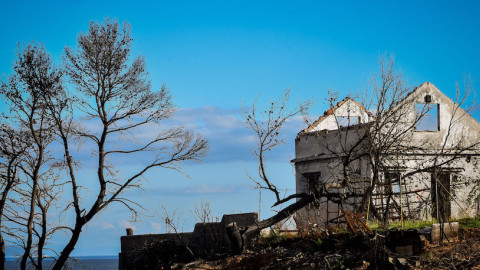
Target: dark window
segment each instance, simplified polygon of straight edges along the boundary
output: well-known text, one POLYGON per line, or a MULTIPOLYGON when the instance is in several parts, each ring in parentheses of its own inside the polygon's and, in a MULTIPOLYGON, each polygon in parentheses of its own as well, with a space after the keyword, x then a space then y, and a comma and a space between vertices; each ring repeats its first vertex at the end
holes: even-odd
MULTIPOLYGON (((303 175, 307 182, 307 194, 312 194, 316 191, 314 190, 318 190, 320 183, 320 179, 321 173, 319 172, 315 172, 313 173, 309 173, 303 174, 303 175)), ((312 208, 317 208, 320 204, 319 202, 320 198, 318 198, 315 202, 310 204, 309 207, 312 208)))
POLYGON ((431 178, 432 198, 432 209, 433 213, 432 216, 440 222, 447 222, 451 215, 451 200, 450 177, 450 173, 444 172, 432 174, 431 178))
POLYGON ((476 215, 479 216, 480 214, 480 196, 478 196, 476 200, 476 215))
POLYGON ((309 173, 303 174, 303 175, 307 182, 307 193, 309 194, 313 193, 316 189, 318 189, 320 182, 320 172, 317 172, 313 173, 309 173))
POLYGON ((416 123, 415 128, 416 131, 439 131, 439 104, 435 104, 417 103, 415 106, 415 119, 416 123))
POLYGON ((430 95, 426 95, 424 98, 425 103, 431 103, 432 99, 430 95))

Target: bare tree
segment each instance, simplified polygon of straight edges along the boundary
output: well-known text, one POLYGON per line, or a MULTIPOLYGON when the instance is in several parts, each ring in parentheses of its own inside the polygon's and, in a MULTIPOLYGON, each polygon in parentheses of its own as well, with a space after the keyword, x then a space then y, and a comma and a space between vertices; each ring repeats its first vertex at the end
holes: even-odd
POLYGON ((253 177, 249 177, 256 185, 259 189, 266 189, 274 193, 277 203, 282 200, 281 195, 274 182, 270 180, 267 174, 265 162, 267 153, 276 147, 285 143, 284 139, 281 135, 282 128, 287 121, 295 117, 306 113, 310 105, 309 101, 303 102, 291 110, 288 106, 291 91, 288 88, 279 99, 271 102, 267 108, 258 108, 257 100, 254 101, 250 108, 242 107, 243 115, 243 120, 246 127, 254 132, 256 136, 257 146, 253 154, 258 158, 259 163, 258 168, 258 179, 253 177))
POLYGON ((48 256, 43 252, 47 249, 55 253, 54 249, 46 248, 49 241, 57 231, 66 229, 65 225, 62 225, 60 220, 52 220, 48 215, 52 210, 57 211, 60 203, 60 199, 63 193, 63 185, 66 183, 62 183, 57 168, 54 167, 50 170, 41 179, 39 184, 37 200, 38 214, 36 218, 36 225, 34 228, 34 234, 38 240, 36 246, 36 256, 31 255, 31 260, 34 267, 39 270, 43 269, 43 259, 48 256))
POLYGON ((196 203, 195 208, 191 213, 197 223, 201 223, 203 224, 213 222, 219 222, 220 218, 216 215, 214 214, 211 206, 211 202, 206 199, 205 200, 201 200, 200 203, 196 203))
POLYGON ((78 35, 78 49, 65 48, 66 73, 76 88, 70 95, 64 94, 69 103, 63 104, 63 100, 49 99, 48 106, 55 123, 60 142, 63 144, 65 158, 64 163, 69 173, 69 183, 75 217, 75 224, 71 230, 71 237, 52 269, 61 269, 74 249, 84 226, 111 203, 116 202, 123 204, 136 214, 136 202, 122 196, 125 190, 140 186, 140 181, 146 172, 157 167, 167 168, 180 171, 182 164, 188 161, 200 161, 205 155, 208 147, 206 139, 181 127, 175 127, 161 131, 159 126, 160 122, 171 117, 175 110, 168 90, 164 87, 158 92, 152 91, 145 68, 145 61, 141 56, 130 62, 130 54, 132 39, 130 35, 130 27, 127 23, 120 27, 118 22, 107 19, 104 23, 91 23, 88 33, 78 35), (79 190, 81 179, 76 178, 75 165, 71 152, 75 138, 82 138, 94 145, 97 170, 98 192, 94 201, 87 207, 81 205, 80 198, 83 196, 79 190), (140 157, 144 152, 153 159, 130 176, 123 177, 117 173, 113 164, 114 156, 140 157), (85 120, 95 124, 95 129, 86 129, 75 123, 79 118, 73 119, 73 107, 81 113, 85 120), (156 130, 153 138, 144 137, 136 140, 136 135, 149 130, 156 130), (130 139, 130 143, 114 144, 125 137, 130 139))
MULTIPOLYGON (((282 198, 280 193, 274 182, 268 177, 265 162, 267 153, 285 142, 281 132, 286 122, 290 120, 295 116, 306 115, 310 105, 310 101, 302 102, 297 106, 292 109, 289 106, 290 90, 287 89, 278 100, 271 101, 266 108, 259 108, 256 99, 249 108, 243 107, 243 118, 245 126, 249 129, 253 131, 256 136, 257 147, 253 154, 258 158, 259 163, 258 174, 258 178, 248 176, 256 185, 259 189, 265 189, 270 191, 275 195, 276 201, 274 207, 295 198, 301 198, 298 202, 292 204, 281 210, 274 216, 262 221, 255 225, 249 227, 243 234, 241 239, 233 235, 232 238, 242 242, 241 244, 237 243, 233 246, 244 246, 246 239, 260 230, 271 226, 283 220, 309 203, 314 201, 314 196, 307 194, 292 194, 286 198, 282 198)), ((239 233, 234 232, 237 236, 239 233)))
MULTIPOLYGON (((35 199, 35 212, 32 227, 32 245, 28 259, 32 267, 36 269, 43 269, 43 264, 44 258, 48 258, 44 250, 55 252, 53 249, 47 247, 48 240, 53 236, 56 231, 63 229, 59 224, 59 220, 55 222, 48 214, 51 209, 57 210, 59 198, 61 198, 61 184, 58 183, 59 178, 55 170, 49 170, 38 177, 38 184, 37 195, 35 199)), ((9 242, 25 250, 27 246, 26 237, 28 233, 28 219, 30 212, 27 202, 30 200, 32 193, 32 185, 27 182, 20 182, 13 190, 15 195, 10 198, 6 206, 4 218, 8 225, 4 232, 9 236, 9 242)), ((26 177, 18 177, 22 181, 26 177)), ((20 168, 23 172, 26 168, 20 168)))
POLYGON ((130 55, 132 41, 129 25, 125 23, 122 28, 116 21, 108 19, 103 23, 91 23, 89 31, 78 35, 78 45, 77 49, 65 48, 65 70, 55 68, 43 46, 32 43, 19 50, 18 59, 14 66, 14 73, 7 82, 2 83, 1 91, 10 105, 10 114, 5 117, 25 129, 34 142, 22 167, 22 172, 28 182, 17 191, 25 198, 29 196, 29 207, 24 205, 17 199, 27 216, 14 216, 11 221, 19 226, 16 232, 26 234, 25 239, 17 239, 26 248, 21 262, 22 269, 26 268, 28 257, 36 268, 40 270, 46 241, 58 229, 70 231, 70 237, 58 256, 53 269, 60 269, 64 267, 80 236, 84 226, 111 203, 120 203, 127 207, 135 218, 140 205, 123 196, 126 189, 141 188, 141 181, 146 173, 154 168, 165 168, 181 171, 184 163, 189 161, 198 162, 206 155, 208 144, 206 139, 180 126, 162 127, 163 120, 170 118, 176 109, 171 100, 169 90, 164 86, 158 91, 152 91, 144 60, 141 56, 131 60, 130 55), (75 158, 76 151, 83 151, 90 148, 96 163, 97 194, 93 197, 83 189, 85 179, 77 177, 76 167, 82 162, 75 158), (71 196, 64 209, 60 211, 65 218, 73 212, 74 220, 55 226, 49 226, 50 222, 46 219, 48 210, 55 202, 56 193, 64 191, 71 196), (127 157, 132 160, 137 159, 145 160, 136 172, 128 176, 115 166, 117 160, 127 157), (67 92, 62 83, 64 73, 75 88, 67 92), (57 170, 66 170, 67 178, 58 179, 57 170), (52 157, 48 152, 53 141, 56 148, 52 157), (58 145, 63 152, 59 154, 58 145))
POLYGON ((22 172, 29 180, 27 181, 29 202, 28 215, 26 222, 26 235, 25 250, 21 260, 21 268, 26 269, 28 259, 30 255, 33 243, 33 236, 34 222, 38 192, 38 187, 43 169, 48 161, 48 153, 47 147, 52 141, 52 122, 45 108, 44 96, 48 95, 56 88, 61 87, 61 73, 51 65, 51 61, 43 46, 32 43, 30 43, 23 47, 19 46, 18 51, 18 58, 13 66, 14 72, 7 82, 3 82, 1 88, 1 93, 5 98, 9 106, 10 112, 5 118, 28 131, 28 135, 32 141, 32 146, 29 150, 23 166, 21 166, 22 172))
POLYGON ((0 161, 1 179, 0 215, 0 269, 4 270, 5 254, 5 241, 3 236, 4 226, 3 220, 4 210, 8 202, 9 197, 12 190, 19 181, 17 173, 19 164, 23 161, 23 156, 27 150, 30 144, 29 137, 25 131, 21 131, 14 129, 10 126, 4 124, 0 128, 0 161))

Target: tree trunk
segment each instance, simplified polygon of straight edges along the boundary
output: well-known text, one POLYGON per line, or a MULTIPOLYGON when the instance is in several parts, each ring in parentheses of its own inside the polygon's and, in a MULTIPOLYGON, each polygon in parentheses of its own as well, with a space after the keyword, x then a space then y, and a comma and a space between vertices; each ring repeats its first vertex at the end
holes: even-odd
MULTIPOLYGON (((27 222, 27 242, 25 248, 24 253, 21 260, 21 269, 26 270, 27 262, 31 251, 33 239, 33 232, 35 208, 37 196, 37 192, 40 169, 42 165, 43 161, 44 150, 43 143, 43 137, 39 135, 34 127, 34 123, 33 116, 35 112, 35 109, 33 109, 30 116, 29 121, 29 129, 36 145, 38 148, 37 153, 38 155, 35 161, 35 165, 34 169, 32 173, 32 189, 30 205, 30 211, 29 216, 27 222)), ((32 106, 36 106, 36 100, 32 106)))
MULTIPOLYGON (((242 234, 243 242, 242 250, 245 250, 245 246, 249 244, 255 234, 259 233, 262 229, 270 227, 287 218, 302 208, 315 201, 315 197, 312 193, 308 195, 306 195, 299 200, 283 209, 273 216, 267 219, 263 220, 256 224, 249 226, 246 231, 242 234)), ((328 195, 318 197, 328 197, 328 195)))
POLYGON ((4 270, 5 268, 5 244, 4 239, 1 233, 0 236, 0 266, 0 270, 4 270))
POLYGON ((226 229, 228 237, 229 238, 233 254, 241 254, 243 250, 244 246, 244 244, 242 236, 236 224, 236 222, 231 222, 233 223, 228 224, 225 229, 226 229))
POLYGON ((32 194, 30 205, 30 211, 29 216, 27 222, 27 242, 25 248, 24 253, 22 257, 20 267, 22 270, 26 270, 27 268, 27 261, 29 257, 31 250, 33 239, 33 221, 35 210, 35 201, 37 194, 37 184, 36 177, 33 181, 32 194))
POLYGON ((67 261, 70 256, 71 252, 73 251, 81 233, 84 223, 78 223, 78 221, 77 220, 77 224, 75 227, 72 231, 72 235, 69 241, 62 251, 60 255, 52 269, 53 270, 60 270, 63 268, 67 261))
POLYGON ((47 213, 46 208, 42 206, 41 208, 42 212, 42 225, 41 223, 42 228, 42 232, 38 242, 37 253, 37 270, 42 270, 43 268, 43 249, 45 245, 47 234, 47 213))
POLYGON ((5 246, 5 239, 4 241, 2 230, 3 222, 2 217, 3 219, 3 214, 6 202, 7 196, 12 187, 14 182, 13 179, 15 176, 12 177, 12 173, 13 161, 10 161, 8 166, 7 173, 7 184, 4 189, 2 193, 2 196, 0 200, 0 270, 4 270, 5 268, 5 259, 6 255, 5 246))

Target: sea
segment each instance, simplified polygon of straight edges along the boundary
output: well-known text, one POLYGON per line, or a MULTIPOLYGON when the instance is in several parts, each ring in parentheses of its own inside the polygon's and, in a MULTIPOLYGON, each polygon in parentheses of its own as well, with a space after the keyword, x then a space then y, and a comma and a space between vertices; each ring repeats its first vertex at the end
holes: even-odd
MULTIPOLYGON (((111 256, 84 256, 74 257, 70 259, 68 263, 69 269, 76 270, 99 270, 103 269, 108 270, 118 270, 118 255, 113 255, 111 256)), ((13 270, 20 269, 20 259, 17 257, 7 257, 5 265, 7 270, 13 270)), ((44 259, 44 269, 51 269, 53 265, 54 261, 51 259, 44 259)))

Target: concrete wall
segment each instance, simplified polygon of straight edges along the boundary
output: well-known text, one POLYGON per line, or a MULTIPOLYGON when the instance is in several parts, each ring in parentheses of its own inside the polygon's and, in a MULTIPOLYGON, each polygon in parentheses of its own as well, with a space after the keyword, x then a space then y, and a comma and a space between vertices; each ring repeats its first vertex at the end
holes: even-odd
MULTIPOLYGON (((331 158, 344 153, 355 147, 359 149, 363 146, 357 146, 357 142, 362 139, 365 134, 368 124, 364 124, 348 128, 342 128, 338 130, 311 132, 299 135, 295 140, 295 161, 299 161, 312 160, 320 158, 325 159, 331 158)), ((362 144, 369 143, 365 139, 362 144)))
POLYGON ((149 246, 155 245, 156 250, 163 252, 166 257, 177 256, 180 261, 190 254, 177 254, 184 252, 184 247, 187 246, 191 249, 196 257, 203 257, 216 254, 227 254, 230 250, 230 243, 224 227, 232 222, 236 222, 240 229, 258 222, 258 213, 244 213, 242 214, 232 214, 223 216, 221 222, 205 223, 197 223, 194 228, 194 232, 180 233, 136 235, 128 235, 120 237, 121 245, 121 252, 119 255, 119 270, 135 269, 135 263, 143 251, 149 246))

